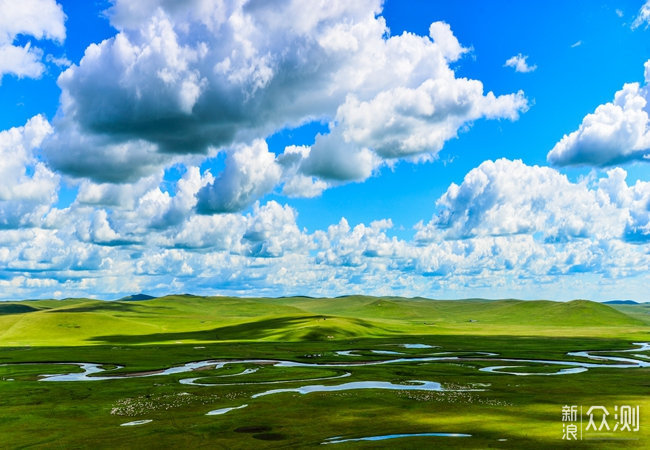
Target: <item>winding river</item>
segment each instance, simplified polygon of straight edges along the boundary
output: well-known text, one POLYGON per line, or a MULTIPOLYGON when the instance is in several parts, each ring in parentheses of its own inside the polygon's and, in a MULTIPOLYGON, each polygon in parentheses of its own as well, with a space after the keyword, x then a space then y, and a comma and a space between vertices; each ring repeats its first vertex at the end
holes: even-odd
MULTIPOLYGON (((359 361, 361 350, 342 350, 334 353, 343 357, 355 357, 354 361, 330 363, 310 363, 285 360, 259 359, 209 360, 196 361, 164 369, 124 374, 111 374, 111 372, 124 367, 120 366, 107 370, 100 363, 77 362, 42 363, 6 363, 1 366, 29 364, 77 365, 82 372, 59 374, 43 374, 39 381, 52 382, 93 381, 125 379, 123 378, 161 376, 191 372, 201 369, 210 368, 217 370, 231 364, 268 365, 276 367, 333 368, 343 369, 361 366, 408 363, 492 361, 499 364, 478 369, 483 372, 508 375, 529 376, 569 375, 584 372, 590 369, 629 369, 650 367, 650 357, 639 353, 650 351, 650 342, 634 343, 635 348, 624 350, 575 351, 566 353, 568 357, 588 359, 588 361, 499 358, 497 354, 488 352, 472 352, 468 355, 456 356, 449 352, 440 352, 429 356, 399 357, 383 360, 359 361), (566 366, 553 372, 536 372, 526 371, 526 365, 539 364, 553 366, 566 366), (632 353, 629 357, 611 356, 607 353, 632 353)), ((337 376, 296 380, 265 381, 254 383, 231 383, 228 385, 253 384, 269 384, 290 382, 334 379, 350 376, 349 371, 337 376)), ((213 383, 200 383, 201 377, 179 379, 181 384, 204 386, 224 385, 213 383)), ((221 375, 221 377, 244 375, 256 372, 258 368, 249 368, 237 374, 221 375)), ((394 355, 386 351, 370 351, 375 354, 394 355)), ((423 345, 414 344, 406 348, 427 348, 423 345)))

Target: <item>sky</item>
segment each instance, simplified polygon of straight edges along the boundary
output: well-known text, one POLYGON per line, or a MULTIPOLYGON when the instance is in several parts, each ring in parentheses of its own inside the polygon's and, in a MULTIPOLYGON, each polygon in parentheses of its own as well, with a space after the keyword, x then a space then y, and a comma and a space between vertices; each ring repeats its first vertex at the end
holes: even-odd
POLYGON ((530 2, 489 1, 382 1, 144 0, 68 0, 0 0, 0 299, 87 297, 111 299, 135 293, 261 296, 369 294, 438 298, 621 299, 649 301, 650 251, 650 1, 530 2))

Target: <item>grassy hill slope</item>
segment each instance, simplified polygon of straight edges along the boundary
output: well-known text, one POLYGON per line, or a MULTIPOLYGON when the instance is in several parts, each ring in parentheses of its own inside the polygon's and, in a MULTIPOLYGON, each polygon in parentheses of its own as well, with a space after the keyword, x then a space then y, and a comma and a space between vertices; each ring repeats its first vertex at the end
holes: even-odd
POLYGON ((650 325, 650 303, 645 303, 641 304, 632 305, 622 304, 617 304, 611 305, 613 308, 627 315, 635 318, 643 322, 648 325, 650 325))
POLYGON ((310 298, 306 297, 266 298, 203 297, 187 295, 172 295, 149 300, 131 301, 101 301, 85 299, 49 300, 0 303, 0 346, 178 343, 257 340, 280 341, 327 340, 396 335, 445 334, 588 335, 592 336, 632 334, 647 337, 650 322, 645 310, 628 312, 629 306, 611 306, 583 300, 568 302, 470 299, 466 300, 432 300, 420 298, 349 296, 334 298, 310 298))

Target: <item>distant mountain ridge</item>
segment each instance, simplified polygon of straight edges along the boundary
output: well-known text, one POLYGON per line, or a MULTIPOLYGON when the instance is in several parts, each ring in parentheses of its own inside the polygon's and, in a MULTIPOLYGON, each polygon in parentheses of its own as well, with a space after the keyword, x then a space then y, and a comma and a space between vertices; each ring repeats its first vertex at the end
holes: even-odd
POLYGON ((629 305, 636 305, 640 304, 640 303, 633 300, 609 300, 611 301, 606 301, 601 303, 608 304, 629 305))
POLYGON ((119 299, 118 301, 138 301, 151 300, 155 298, 157 298, 156 297, 148 295, 141 293, 137 294, 135 294, 124 297, 119 299))

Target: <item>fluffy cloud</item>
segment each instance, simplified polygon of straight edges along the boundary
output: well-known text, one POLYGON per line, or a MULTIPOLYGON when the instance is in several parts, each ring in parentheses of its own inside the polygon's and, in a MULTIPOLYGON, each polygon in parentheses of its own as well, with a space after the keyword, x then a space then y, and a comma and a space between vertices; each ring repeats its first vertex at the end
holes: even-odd
POLYGON ((609 245, 613 242, 644 243, 650 241, 650 183, 638 181, 630 187, 625 181, 627 174, 622 168, 612 169, 594 185, 590 185, 587 180, 574 183, 552 168, 526 165, 521 162, 503 159, 493 162, 488 160, 468 173, 460 185, 452 184, 436 203, 437 211, 433 219, 427 224, 417 224, 415 240, 424 244, 437 241, 441 238, 466 240, 481 237, 515 236, 520 235, 533 236, 548 244, 565 244, 569 242, 591 242, 595 245, 609 245))
POLYGON ((297 174, 284 183, 282 191, 282 194, 291 197, 300 197, 309 198, 316 197, 322 193, 328 186, 326 182, 311 176, 301 175, 303 174, 297 174))
POLYGON ((22 127, 16 127, 0 132, 0 228, 27 226, 32 226, 38 224, 56 198, 60 177, 51 171, 36 157, 35 152, 42 142, 44 138, 52 132, 52 128, 46 119, 39 115, 32 118, 22 127))
POLYGON ((93 242, 102 245, 109 245, 113 244, 118 245, 123 243, 118 234, 113 229, 108 220, 108 215, 106 211, 101 209, 98 209, 93 213, 88 231, 89 239, 93 242))
POLYGON ((142 179, 134 183, 112 184, 114 183, 94 183, 88 180, 82 181, 79 186, 76 202, 82 205, 86 205, 105 206, 124 209, 133 209, 140 198, 146 193, 152 190, 158 190, 158 187, 162 180, 163 176, 162 172, 142 179))
MULTIPOLYGON (((629 215, 644 208, 641 202, 623 201, 618 198, 639 197, 639 193, 632 193, 624 181, 626 175, 622 168, 609 172, 608 177, 601 180, 598 189, 589 188, 586 181, 574 183, 552 168, 526 165, 519 161, 501 159, 494 162, 488 160, 468 173, 460 185, 452 184, 437 202, 438 212, 428 225, 419 224, 416 239, 423 242, 430 241, 441 232, 448 238, 465 239, 480 236, 537 235, 546 242, 564 242, 574 239, 619 239, 624 237, 624 231, 629 215)), ((636 188, 641 193, 645 188, 638 184, 636 188)))
POLYGON ((45 68, 40 61, 41 55, 39 51, 31 48, 31 44, 26 44, 24 47, 9 45, 0 46, 0 75, 11 74, 20 77, 39 78, 45 68))
POLYGON ((156 146, 144 140, 137 140, 118 142, 106 135, 81 133, 76 124, 56 122, 56 132, 48 138, 43 149, 48 163, 53 169, 61 172, 68 176, 79 179, 85 178, 94 183, 111 183, 116 184, 137 182, 141 179, 161 171, 166 163, 173 164, 173 159, 158 152, 156 146))
POLYGON ((119 32, 115 37, 88 47, 80 63, 67 69, 57 80, 62 91, 55 135, 44 144, 49 165, 73 177, 90 179, 96 183, 133 183, 191 155, 204 155, 209 151, 228 151, 226 170, 199 192, 198 210, 208 213, 221 213, 245 208, 281 183, 287 196, 315 196, 334 181, 364 180, 390 159, 423 155, 430 159, 465 126, 480 118, 515 120, 527 105, 522 93, 497 96, 484 90, 481 81, 457 78, 450 65, 467 52, 446 23, 433 22, 427 37, 408 33, 389 37, 379 0, 320 2, 306 9, 300 1, 285 1, 272 6, 259 2, 196 0, 182 5, 164 0, 151 0, 137 3, 117 0, 107 14, 119 32), (273 155, 261 149, 260 140, 284 127, 292 127, 320 119, 331 120, 329 133, 317 137, 315 145, 298 160, 293 156, 272 161, 273 155), (366 113, 375 114, 376 120, 363 119, 366 113), (393 116, 387 131, 384 121, 393 116))
POLYGON ((178 229, 172 229, 159 238, 157 243, 164 247, 185 249, 190 251, 208 249, 231 252, 237 254, 242 253, 243 245, 241 241, 246 229, 247 223, 246 217, 236 214, 224 214, 215 216, 198 215, 188 218, 178 229))
POLYGON ((1 0, 0 5, 0 83, 4 74, 10 74, 20 77, 39 78, 45 69, 42 59, 42 51, 29 42, 22 46, 13 45, 18 35, 31 36, 37 40, 49 39, 61 42, 65 39, 66 30, 64 24, 65 16, 60 5, 54 0, 26 0, 18 2, 13 2, 9 0, 1 0))
POLYGON ((373 222, 368 226, 360 224, 351 229, 346 219, 342 218, 338 224, 331 225, 326 232, 318 231, 314 235, 320 250, 316 256, 316 262, 339 266, 361 266, 366 262, 367 258, 388 257, 394 258, 399 256, 400 250, 403 250, 403 244, 395 238, 389 238, 385 235, 384 231, 393 227, 390 218, 373 222))
POLYGON ((261 207, 256 203, 243 238, 248 247, 247 254, 258 257, 276 257, 281 256, 286 252, 296 252, 301 253, 307 251, 309 246, 309 239, 298 228, 296 224, 296 212, 288 206, 281 206, 277 202, 271 201, 261 207))
POLYGON ((315 197, 321 194, 330 184, 313 176, 304 175, 301 171, 303 161, 308 157, 312 149, 308 146, 298 146, 292 145, 285 148, 282 154, 278 155, 276 159, 277 164, 281 167, 283 184, 282 194, 291 197, 315 197))
POLYGON ((453 62, 459 59, 462 54, 466 53, 469 49, 462 47, 454 35, 449 24, 442 22, 435 22, 430 25, 429 31, 429 35, 438 46, 444 58, 449 62, 453 62))
MULTIPOLYGON (((619 295, 621 278, 638 290, 650 268, 650 257, 647 248, 650 239, 650 182, 627 183, 624 169, 611 169, 603 178, 572 182, 555 170, 503 159, 485 162, 468 173, 460 185, 452 184, 431 209, 433 218, 416 226, 412 238, 396 238, 390 219, 351 226, 345 218, 323 230, 308 233, 298 227, 296 210, 276 202, 256 203, 248 214, 195 215, 188 211, 196 207, 196 193, 215 181, 208 172, 201 174, 197 167, 190 167, 169 191, 152 186, 131 205, 109 208, 75 202, 63 211, 53 207, 37 225, 29 229, 0 229, 0 283, 13 295, 113 295, 141 290, 163 294, 171 290, 213 293, 276 295, 303 293, 314 295, 337 295, 343 292, 412 295, 428 292, 432 295, 493 295, 495 285, 506 295, 534 297, 542 285, 559 298, 566 298, 585 282, 585 296, 619 295)), ((301 154, 305 149, 297 148, 292 151, 301 154)))
POLYGON ((482 117, 517 119, 520 111, 526 109, 527 102, 521 93, 497 97, 491 92, 484 96, 482 82, 460 78, 449 77, 445 79, 427 80, 416 88, 412 89, 400 87, 382 92, 368 102, 362 102, 353 96, 348 97, 345 103, 339 107, 336 118, 343 135, 344 141, 354 143, 358 146, 367 146, 382 158, 395 158, 424 153, 437 153, 443 146, 446 141, 456 136, 458 131, 464 124, 482 117))
MULTIPOLYGON (((514 68, 516 72, 525 73, 534 71, 537 69, 537 65, 528 65, 527 60, 528 56, 520 53, 510 58, 504 63, 504 67, 510 67, 514 68)), ((571 46, 573 47, 581 44, 579 42, 571 46)))
POLYGON ((202 176, 198 167, 189 167, 184 175, 177 183, 175 195, 172 197, 168 192, 163 192, 158 188, 153 189, 140 199, 138 207, 135 212, 135 216, 151 218, 149 225, 155 228, 164 228, 182 223, 190 214, 197 204, 197 200, 196 196, 199 191, 214 181, 213 177, 208 171, 202 176))
POLYGON ((628 186, 625 180, 627 175, 624 169, 616 168, 608 171, 608 177, 600 180, 598 186, 599 195, 607 196, 610 202, 620 210, 622 210, 625 217, 625 225, 623 237, 626 241, 638 243, 650 242, 650 182, 637 181, 633 186, 628 186))
MULTIPOLYGON (((0 284, 5 296, 113 295, 140 291, 286 295, 290 294, 335 295, 342 293, 492 295, 496 286, 506 295, 535 296, 543 284, 551 295, 566 299, 584 281, 600 297, 607 289, 619 296, 620 279, 626 276, 626 286, 642 286, 650 272, 650 182, 627 183, 625 171, 617 167, 599 178, 573 182, 556 170, 503 159, 482 163, 430 205, 423 205, 423 219, 411 233, 394 229, 390 219, 352 225, 344 218, 320 231, 300 229, 296 209, 264 198, 270 191, 293 197, 314 197, 331 186, 366 178, 399 159, 415 161, 435 158, 444 145, 479 119, 515 119, 528 108, 523 92, 495 96, 478 80, 457 77, 452 65, 467 53, 446 23, 433 22, 428 35, 389 36, 378 1, 318 3, 307 9, 297 0, 278 3, 193 0, 182 4, 173 0, 116 1, 108 13, 119 34, 88 48, 81 62, 60 75, 60 107, 53 127, 40 115, 20 127, 0 132, 0 284), (330 125, 310 146, 289 146, 275 154, 263 139, 281 128, 296 126, 318 120, 330 125), (79 189, 75 200, 64 209, 55 206, 60 175, 79 189), (224 168, 219 174, 201 169, 206 159, 224 154, 224 168)), ((645 85, 627 84, 611 103, 600 107, 550 152, 548 160, 556 164, 610 164, 644 157, 648 152, 648 61, 645 85)), ((6 28, 10 47, 17 32, 54 40, 65 38, 65 29, 35 21, 23 26, 17 21, 6 28)))
POLYGON ((281 168, 275 161, 275 155, 269 151, 266 142, 262 140, 256 140, 250 145, 239 146, 228 153, 225 170, 210 184, 202 188, 198 193, 197 211, 204 214, 230 212, 241 210, 257 199, 271 190, 279 182, 282 172, 281 168))
POLYGON ((577 130, 563 137, 548 154, 547 158, 550 163, 561 166, 570 165, 584 165, 609 166, 635 160, 647 161, 650 156, 650 127, 648 103, 650 92, 648 86, 650 82, 650 59, 645 65, 645 83, 642 87, 639 83, 624 84, 623 89, 615 94, 614 101, 598 106, 595 112, 586 116, 577 130))
POLYGON ((309 151, 304 153, 305 159, 300 163, 299 172, 307 176, 314 176, 328 180, 341 181, 355 180, 359 181, 367 179, 377 167, 381 164, 381 160, 373 151, 366 147, 360 147, 351 142, 345 140, 338 128, 326 135, 318 134, 314 144, 309 151))

